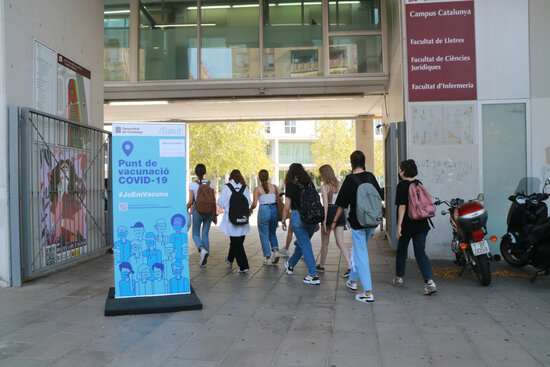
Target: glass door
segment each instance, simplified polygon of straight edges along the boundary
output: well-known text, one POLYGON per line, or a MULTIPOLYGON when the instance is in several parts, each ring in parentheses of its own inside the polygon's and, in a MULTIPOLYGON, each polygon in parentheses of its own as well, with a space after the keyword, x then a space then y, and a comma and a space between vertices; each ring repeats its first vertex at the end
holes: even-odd
MULTIPOLYGON (((487 230, 489 235, 495 235, 500 237, 506 233, 506 218, 511 203, 507 198, 517 191, 526 191, 530 190, 525 186, 527 181, 527 144, 526 121, 526 103, 508 103, 504 104, 482 104, 482 134, 483 184, 483 188, 488 216, 487 230)), ((491 253, 499 253, 498 243, 492 244, 491 253)))

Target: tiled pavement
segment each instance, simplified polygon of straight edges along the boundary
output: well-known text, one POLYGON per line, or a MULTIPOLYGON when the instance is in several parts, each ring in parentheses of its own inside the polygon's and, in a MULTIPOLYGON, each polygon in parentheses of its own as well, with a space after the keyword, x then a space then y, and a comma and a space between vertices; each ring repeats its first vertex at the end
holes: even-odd
MULTIPOLYGON (((163 314, 110 317, 103 316, 108 287, 112 286, 112 257, 108 255, 41 279, 26 284, 21 288, 0 288, 0 366, 123 366, 248 367, 311 366, 315 367, 426 366, 464 367, 495 366, 550 366, 550 278, 543 278, 532 284, 527 279, 515 276, 495 276, 490 287, 484 288, 469 273, 458 279, 436 278, 439 293, 428 297, 418 294, 423 284, 413 261, 409 262, 405 288, 397 289, 388 284, 394 264, 394 254, 379 231, 368 244, 376 302, 372 304, 358 303, 346 289, 345 280, 338 275, 345 268, 336 245, 331 244, 325 273, 321 275, 322 285, 316 286, 304 285, 302 279, 306 272, 303 262, 298 263, 294 276, 284 274, 283 260, 278 266, 264 267, 257 233, 254 229, 247 237, 245 244, 251 267, 249 275, 227 269, 223 259, 229 242, 215 227, 211 234, 213 246, 206 270, 195 265, 199 257, 193 251, 191 269, 192 283, 204 306, 204 310, 163 314)), ((450 262, 434 262, 434 269, 453 267, 450 262)), ((318 232, 314 237, 314 247, 317 254, 320 240, 318 232)), ((511 270, 505 263, 493 268, 511 270)), ((350 234, 346 231, 346 244, 350 245, 350 234)), ((280 243, 285 234, 279 230, 280 243)))

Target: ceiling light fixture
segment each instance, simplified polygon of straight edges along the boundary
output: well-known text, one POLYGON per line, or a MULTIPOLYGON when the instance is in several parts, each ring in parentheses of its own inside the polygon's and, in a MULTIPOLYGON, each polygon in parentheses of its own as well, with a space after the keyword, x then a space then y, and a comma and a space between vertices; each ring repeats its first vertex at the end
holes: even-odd
POLYGON ((169 100, 137 100, 135 101, 110 101, 109 100, 108 105, 113 106, 129 106, 148 105, 164 105, 169 104, 169 100))

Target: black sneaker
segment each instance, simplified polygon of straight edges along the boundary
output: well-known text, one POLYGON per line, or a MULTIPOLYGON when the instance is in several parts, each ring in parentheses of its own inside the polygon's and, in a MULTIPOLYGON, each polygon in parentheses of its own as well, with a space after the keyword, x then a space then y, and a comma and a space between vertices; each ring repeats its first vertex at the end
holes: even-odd
POLYGON ((316 268, 318 272, 324 273, 325 271, 325 267, 323 267, 319 265, 317 265, 316 268))
POLYGON ((341 276, 344 278, 348 278, 350 274, 350 269, 347 269, 346 272, 344 272, 341 276))
POLYGON ((311 275, 307 275, 303 280, 304 283, 314 285, 319 285, 320 283, 319 277, 316 275, 312 277, 311 275))

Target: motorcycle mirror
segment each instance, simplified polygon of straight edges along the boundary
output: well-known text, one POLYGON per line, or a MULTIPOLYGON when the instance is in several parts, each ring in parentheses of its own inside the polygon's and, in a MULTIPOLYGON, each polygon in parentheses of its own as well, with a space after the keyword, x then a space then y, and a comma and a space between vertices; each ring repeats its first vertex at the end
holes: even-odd
POLYGON ((545 182, 545 185, 550 185, 550 178, 547 178, 545 182))
POLYGON ((484 199, 484 195, 485 194, 482 193, 478 194, 477 199, 479 201, 483 201, 484 199))
POLYGON ((443 210, 442 212, 441 210, 441 215, 446 215, 447 213, 447 211, 443 210))

